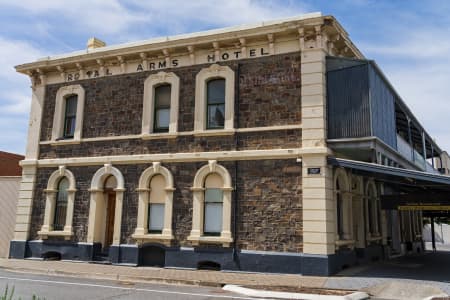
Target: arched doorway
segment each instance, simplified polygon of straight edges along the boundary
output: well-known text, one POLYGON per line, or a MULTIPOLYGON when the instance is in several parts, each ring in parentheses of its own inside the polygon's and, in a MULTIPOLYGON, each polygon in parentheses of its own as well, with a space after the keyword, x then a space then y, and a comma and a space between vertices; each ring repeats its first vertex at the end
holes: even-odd
MULTIPOLYGON (((90 190, 91 194, 90 203, 87 242, 95 245, 94 249, 102 250, 103 256, 108 255, 108 251, 111 246, 120 246, 123 195, 124 190, 124 180, 122 174, 118 169, 108 164, 96 171, 93 177, 90 190)), ((95 252, 94 257, 99 254, 95 252)))
POLYGON ((102 243, 102 249, 104 253, 106 252, 113 243, 114 233, 115 214, 116 200, 116 195, 115 188, 117 188, 117 181, 114 176, 110 175, 112 176, 107 177, 104 184, 105 216, 105 222, 104 237, 102 243))

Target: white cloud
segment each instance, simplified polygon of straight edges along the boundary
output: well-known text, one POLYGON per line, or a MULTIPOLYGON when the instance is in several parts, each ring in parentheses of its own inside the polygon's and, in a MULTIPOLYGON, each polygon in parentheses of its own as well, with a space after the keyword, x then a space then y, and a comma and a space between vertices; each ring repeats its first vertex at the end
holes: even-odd
POLYGON ((14 68, 15 65, 35 60, 39 57, 44 56, 41 52, 30 44, 19 40, 11 40, 0 37, 0 72, 0 125, 2 129, 0 136, 0 149, 13 152, 23 153, 25 148, 27 123, 31 100, 30 82, 27 76, 17 73, 14 68))

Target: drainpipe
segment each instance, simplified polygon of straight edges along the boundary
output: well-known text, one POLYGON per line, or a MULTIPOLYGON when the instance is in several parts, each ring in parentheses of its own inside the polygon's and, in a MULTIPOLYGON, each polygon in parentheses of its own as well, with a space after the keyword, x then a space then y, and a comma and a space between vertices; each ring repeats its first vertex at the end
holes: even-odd
MULTIPOLYGON (((239 198, 237 181, 238 179, 238 162, 239 161, 235 160, 234 177, 235 177, 234 184, 234 207, 233 230, 234 243, 233 252, 233 259, 239 271, 241 268, 238 253, 239 252, 238 245, 238 215, 239 211, 238 206, 238 196, 239 198)), ((236 89, 235 94, 235 108, 236 124, 236 128, 240 128, 239 116, 240 116, 239 112, 240 94, 240 68, 241 64, 239 62, 237 65, 235 84, 236 89)), ((235 151, 239 151, 239 141, 238 132, 235 132, 235 151)))

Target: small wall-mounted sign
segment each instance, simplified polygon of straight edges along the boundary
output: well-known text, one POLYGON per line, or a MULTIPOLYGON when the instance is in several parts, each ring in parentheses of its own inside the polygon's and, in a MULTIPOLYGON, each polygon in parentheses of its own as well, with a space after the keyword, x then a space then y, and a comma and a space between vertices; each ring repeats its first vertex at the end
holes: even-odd
POLYGON ((321 168, 320 167, 316 167, 314 168, 308 168, 307 170, 307 174, 310 175, 320 175, 321 171, 321 168))

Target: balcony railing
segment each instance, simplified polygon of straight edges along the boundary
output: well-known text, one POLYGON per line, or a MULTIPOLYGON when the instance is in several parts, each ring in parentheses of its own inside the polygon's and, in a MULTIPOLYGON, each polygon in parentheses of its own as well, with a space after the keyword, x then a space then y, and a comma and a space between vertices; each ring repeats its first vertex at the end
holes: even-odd
POLYGON ((427 162, 423 156, 417 151, 410 146, 409 143, 404 140, 401 136, 397 135, 397 151, 408 160, 412 162, 421 169, 427 172, 428 172, 436 174, 440 174, 431 164, 427 162))

